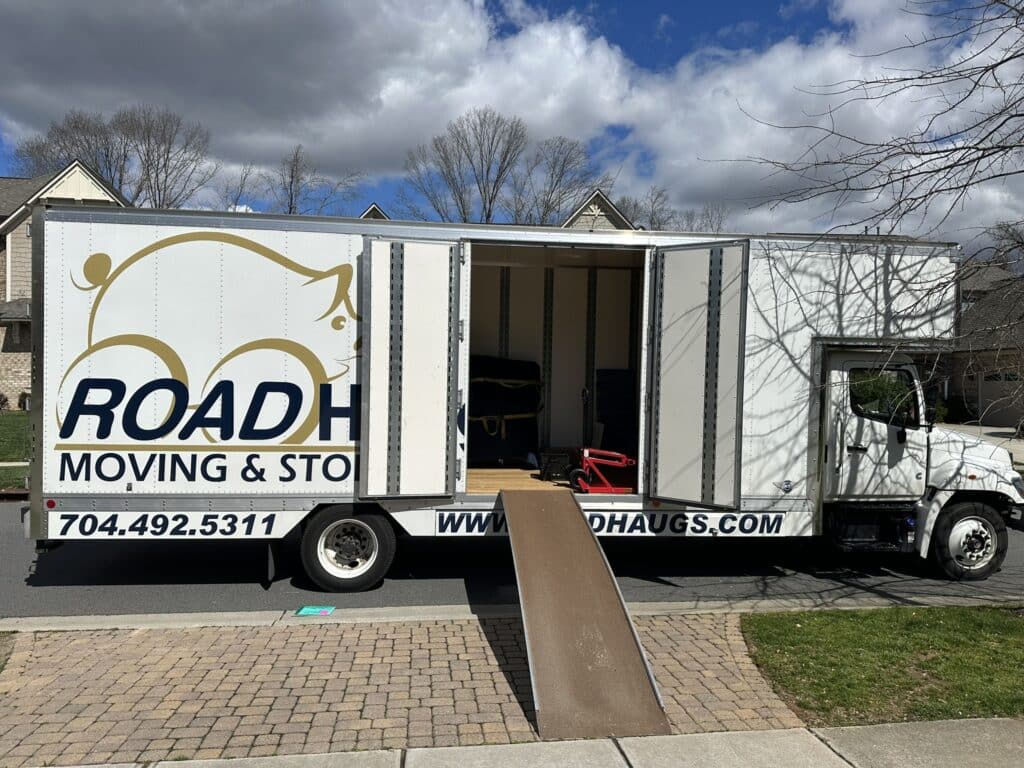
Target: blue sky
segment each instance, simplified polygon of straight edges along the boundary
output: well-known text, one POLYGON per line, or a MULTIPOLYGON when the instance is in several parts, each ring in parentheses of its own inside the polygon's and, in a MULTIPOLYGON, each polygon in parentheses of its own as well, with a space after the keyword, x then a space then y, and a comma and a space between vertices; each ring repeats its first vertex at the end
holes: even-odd
POLYGON ((586 3, 560 1, 543 4, 553 17, 573 11, 589 19, 594 31, 620 46, 637 65, 656 71, 673 67, 682 56, 704 46, 745 47, 763 48, 783 37, 792 36, 807 41, 824 28, 835 28, 829 21, 827 0, 792 0, 785 2, 766 0, 730 0, 726 2, 670 2, 663 0, 638 0, 634 2, 617 2, 602 0, 586 3))
MULTIPOLYGON (((754 203, 778 192, 779 179, 747 158, 793 159, 814 141, 814 131, 780 130, 768 124, 824 123, 830 101, 807 93, 813 86, 931 63, 939 52, 930 49, 881 58, 863 57, 928 34, 930 21, 899 11, 906 0, 794 0, 673 3, 660 0, 531 3, 526 0, 352 0, 345 2, 262 3, 238 0, 199 4, 185 0, 100 0, 65 4, 59 14, 39 14, 37 0, 6 0, 0 64, 0 173, 11 173, 9 148, 73 108, 109 114, 128 104, 150 103, 169 108, 210 128, 213 154, 227 176, 246 163, 269 169, 298 142, 323 172, 334 175, 356 170, 368 180, 345 211, 356 214, 372 200, 393 212, 406 153, 472 107, 485 105, 525 119, 534 140, 562 134, 586 143, 615 182, 614 195, 643 193, 652 183, 666 188, 677 209, 720 203, 730 208, 729 227, 737 231, 814 231, 856 220, 858 211, 815 202, 775 209, 754 203)), ((905 135, 927 117, 928 101, 907 96, 882 105, 859 104, 842 111, 843 127, 861 136, 905 135)), ((1017 189, 1005 185, 978 194, 943 225, 942 235, 962 241, 961 230, 994 220, 1024 217, 1017 189)))

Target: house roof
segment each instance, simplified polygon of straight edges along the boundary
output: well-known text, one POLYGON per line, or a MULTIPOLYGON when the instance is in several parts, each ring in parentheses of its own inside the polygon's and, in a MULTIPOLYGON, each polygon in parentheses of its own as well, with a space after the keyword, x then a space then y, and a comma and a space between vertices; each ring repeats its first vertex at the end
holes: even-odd
POLYGON ((956 348, 966 351, 1012 349, 1019 350, 1024 344, 1024 277, 1016 277, 1012 277, 991 284, 987 291, 961 310, 959 336, 956 348))
POLYGON ((27 298, 21 298, 0 303, 0 322, 23 321, 30 321, 30 300, 27 298))
POLYGON ((31 178, 9 178, 0 180, 0 233, 4 232, 14 223, 20 220, 37 200, 45 196, 45 192, 77 169, 87 176, 109 195, 112 200, 122 207, 130 207, 129 203, 119 192, 80 161, 75 159, 60 171, 31 178))
POLYGON ((54 172, 30 178, 22 177, 0 177, 0 220, 4 220, 58 175, 54 172))
POLYGON ((985 292, 998 288, 1003 282, 1019 279, 1016 275, 1001 264, 997 263, 975 260, 970 260, 959 266, 958 277, 961 291, 972 292, 985 292))
POLYGON ((359 217, 361 219, 367 219, 390 220, 390 218, 376 202, 372 202, 363 212, 359 217))
POLYGON ((565 228, 573 227, 578 220, 586 216, 595 216, 602 215, 617 229, 633 230, 638 229, 600 189, 595 189, 566 219, 561 226, 565 228))

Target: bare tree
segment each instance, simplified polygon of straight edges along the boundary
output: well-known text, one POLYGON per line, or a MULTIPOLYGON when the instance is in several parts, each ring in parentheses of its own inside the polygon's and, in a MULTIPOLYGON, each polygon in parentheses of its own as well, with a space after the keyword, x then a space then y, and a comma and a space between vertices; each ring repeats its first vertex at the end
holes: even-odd
POLYGON ((693 209, 678 210, 671 204, 668 189, 653 184, 641 197, 621 196, 614 202, 620 211, 635 224, 649 230, 670 230, 675 229, 692 232, 721 233, 725 227, 729 209, 722 203, 706 203, 699 210, 693 209))
POLYGON ((1004 222, 997 223, 989 229, 987 233, 992 242, 990 259, 1007 267, 1018 274, 1024 273, 1024 222, 1004 222))
POLYGON ((320 215, 332 212, 343 200, 349 197, 361 177, 356 173, 347 173, 339 178, 332 178, 321 173, 307 156, 302 145, 298 143, 280 162, 272 172, 263 175, 263 180, 274 211, 287 214, 320 215))
POLYGON ((681 229, 685 231, 712 233, 720 233, 725 229, 728 212, 728 207, 721 203, 705 203, 699 211, 694 209, 686 209, 679 215, 678 222, 681 229))
POLYGON ((509 176, 507 191, 502 196, 502 206, 512 223, 542 226, 558 225, 593 189, 611 186, 610 178, 598 172, 583 142, 559 135, 539 142, 532 152, 525 154, 509 176))
POLYGON ((133 205, 158 208, 176 208, 188 204, 215 175, 218 166, 209 159, 210 134, 198 123, 187 123, 180 115, 165 109, 142 105, 121 109, 108 120, 101 115, 71 110, 58 122, 51 123, 45 134, 28 138, 19 144, 15 153, 21 170, 29 175, 58 171, 75 159, 81 160, 119 192, 133 205))
POLYGON ((925 69, 887 69, 887 74, 872 79, 843 81, 813 89, 812 93, 840 101, 810 123, 778 127, 798 129, 815 137, 796 159, 753 158, 772 167, 781 186, 774 203, 826 199, 837 210, 849 203, 866 204, 870 209, 849 224, 869 224, 893 232, 910 216, 938 228, 954 210, 983 185, 1001 183, 1024 172, 1024 83, 1019 66, 1024 55, 1024 5, 1018 0, 978 0, 955 4, 944 0, 909 0, 904 11, 925 18, 931 33, 880 55, 906 54, 914 49, 944 56, 944 61, 925 69), (852 134, 842 127, 847 111, 887 106, 895 98, 909 97, 918 103, 933 105, 907 135, 874 138, 852 134))
POLYGON ((675 228, 679 225, 680 213, 671 204, 667 189, 653 184, 641 197, 622 196, 617 199, 615 204, 624 215, 636 225, 651 230, 666 230, 675 228))
MULTIPOLYGON (((812 89, 812 93, 837 101, 834 106, 801 124, 777 127, 797 129, 812 137, 795 159, 752 158, 770 167, 778 187, 771 204, 827 201, 834 213, 854 206, 848 225, 867 225, 891 235, 900 228, 937 230, 973 195, 992 185, 1004 186, 1024 175, 1024 78, 1020 75, 1024 54, 1024 4, 1018 0, 908 0, 903 10, 920 18, 928 32, 878 56, 911 56, 930 63, 918 68, 890 67, 875 78, 844 81, 812 89), (904 135, 866 136, 847 127, 868 109, 890 109, 897 100, 923 106, 923 113, 904 135)), ((954 365, 965 359, 971 388, 998 381, 1006 383, 999 405, 1024 406, 1024 349, 1021 341, 1024 337, 1024 281, 1008 278, 981 303, 967 309, 962 301, 954 365)), ((1019 258, 1024 219, 996 223, 979 255, 1006 264, 1019 258)), ((958 269, 959 280, 987 265, 975 258, 958 269)))
POLYGON ((165 209, 182 207, 192 200, 198 191, 204 188, 216 174, 218 166, 209 159, 210 133, 199 123, 187 123, 179 114, 144 104, 124 109, 115 114, 110 124, 113 133, 125 136, 138 167, 138 187, 142 189, 139 198, 149 207, 165 209))
POLYGON ((406 162, 406 188, 399 198, 409 213, 419 219, 430 216, 415 199, 422 198, 435 216, 444 221, 476 221, 484 223, 493 222, 506 185, 527 145, 527 131, 525 123, 519 117, 507 117, 488 107, 473 109, 449 123, 444 133, 409 152, 406 162))
POLYGON ((238 173, 222 179, 215 191, 215 203, 220 210, 231 211, 241 210, 254 196, 257 192, 257 185, 259 178, 254 167, 250 162, 240 168, 238 173))
POLYGON ((399 192, 399 202, 413 219, 427 220, 435 216, 444 222, 467 222, 473 220, 473 206, 471 185, 467 163, 446 135, 433 137, 429 145, 420 145, 408 153, 405 165, 407 183, 399 192), (418 201, 417 197, 424 199, 429 210, 424 209, 418 201))

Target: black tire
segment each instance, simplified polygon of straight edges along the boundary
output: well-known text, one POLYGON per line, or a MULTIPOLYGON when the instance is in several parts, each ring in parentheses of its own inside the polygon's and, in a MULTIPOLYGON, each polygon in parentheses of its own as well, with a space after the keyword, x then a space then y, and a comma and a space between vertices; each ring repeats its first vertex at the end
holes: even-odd
POLYGON ((301 559, 305 572, 319 586, 328 592, 351 592, 367 590, 380 583, 392 565, 397 547, 395 532, 389 520, 381 514, 360 514, 347 507, 328 507, 314 514, 307 522, 300 545, 301 559))
POLYGON ((575 493, 584 493, 586 492, 580 483, 580 479, 589 483, 589 478, 586 472, 581 468, 575 468, 570 471, 568 477, 570 486, 575 493))
POLYGON ((1008 537, 1005 521, 997 510, 981 502, 971 501, 954 504, 940 514, 932 533, 931 556, 934 563, 945 575, 954 580, 983 580, 1000 569, 1008 548, 1008 537), (974 547, 980 547, 979 551, 969 551, 974 547), (977 530, 971 532, 972 526, 977 530))

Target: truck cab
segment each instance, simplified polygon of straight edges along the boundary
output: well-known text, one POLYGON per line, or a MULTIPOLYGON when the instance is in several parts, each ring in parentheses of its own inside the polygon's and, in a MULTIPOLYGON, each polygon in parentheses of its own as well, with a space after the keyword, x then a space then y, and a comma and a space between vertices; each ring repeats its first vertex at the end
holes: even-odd
POLYGON ((823 378, 822 515, 824 531, 844 548, 915 552, 932 558, 945 573, 955 579, 983 579, 999 568, 1007 548, 1006 520, 1024 501, 1024 481, 1014 469, 1008 450, 967 434, 934 427, 933 410, 926 405, 920 378, 911 358, 895 351, 833 351, 827 355, 823 378))

